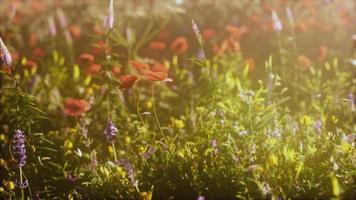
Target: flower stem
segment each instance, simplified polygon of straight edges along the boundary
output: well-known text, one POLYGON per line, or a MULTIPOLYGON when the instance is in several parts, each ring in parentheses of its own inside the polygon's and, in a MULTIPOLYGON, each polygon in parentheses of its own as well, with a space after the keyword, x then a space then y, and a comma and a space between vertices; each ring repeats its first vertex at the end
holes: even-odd
POLYGON ((140 105, 140 99, 141 93, 139 89, 137 88, 138 93, 137 102, 136 106, 137 112, 143 125, 144 127, 145 125, 145 124, 142 116, 139 109, 140 105))
MULTIPOLYGON (((20 179, 20 185, 22 186, 23 182, 23 176, 22 167, 19 167, 20 179)), ((23 187, 20 187, 21 189, 21 200, 24 200, 25 199, 23 187)))
POLYGON ((160 130, 160 134, 161 133, 163 138, 165 138, 165 136, 162 130, 157 114, 156 110, 155 101, 154 92, 155 94, 155 84, 153 81, 152 94, 152 99, 153 109, 156 121, 158 126, 160 130))
POLYGON ((113 150, 114 158, 115 163, 117 163, 117 157, 116 150, 114 142, 112 142, 112 146, 113 150))

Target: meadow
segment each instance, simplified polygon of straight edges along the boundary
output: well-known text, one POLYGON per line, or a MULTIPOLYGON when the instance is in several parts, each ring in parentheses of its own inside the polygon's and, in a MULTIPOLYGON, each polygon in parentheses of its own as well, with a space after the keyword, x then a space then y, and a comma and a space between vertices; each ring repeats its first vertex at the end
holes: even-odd
POLYGON ((355 2, 350 0, 89 0, 1 0, 0 5, 0 199, 194 199, 198 200, 219 199, 352 199, 356 197, 356 125, 355 121, 356 69, 356 55, 355 2))

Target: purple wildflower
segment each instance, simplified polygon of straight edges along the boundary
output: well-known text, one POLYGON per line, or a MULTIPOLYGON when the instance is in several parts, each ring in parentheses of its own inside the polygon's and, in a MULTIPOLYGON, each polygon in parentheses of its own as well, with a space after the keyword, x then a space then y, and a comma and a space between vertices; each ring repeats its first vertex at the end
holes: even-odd
POLYGON ((73 183, 76 181, 76 177, 75 176, 72 172, 68 172, 66 176, 67 180, 73 183))
POLYGON ((198 40, 200 45, 202 46, 203 44, 203 40, 198 27, 196 23, 195 23, 193 19, 192 20, 192 29, 198 40))
POLYGON ((205 197, 200 195, 201 196, 197 196, 199 197, 195 200, 205 200, 205 197))
POLYGON ((96 153, 95 149, 91 154, 91 158, 90 156, 91 161, 91 165, 90 168, 91 166, 91 171, 95 171, 98 164, 96 153))
POLYGON ((104 19, 104 27, 108 29, 112 29, 113 28, 114 20, 114 13, 113 4, 113 0, 110 0, 109 7, 107 11, 107 14, 104 19))
POLYGON ((277 13, 274 9, 272 12, 272 16, 273 28, 276 32, 281 32, 283 27, 282 28, 282 23, 279 18, 277 13))
POLYGON ((26 158, 27 158, 26 154, 25 141, 25 137, 24 132, 18 129, 16 131, 15 129, 15 134, 13 138, 13 146, 12 146, 14 154, 17 160, 18 164, 19 167, 23 167, 26 163, 26 158))
POLYGON ((216 155, 218 152, 218 145, 216 139, 212 139, 211 142, 211 147, 214 149, 213 154, 214 155, 216 155))
POLYGON ((346 140, 351 143, 355 141, 356 137, 356 134, 351 134, 347 136, 346 140))
POLYGON ((118 130, 113 123, 112 120, 108 120, 104 134, 105 134, 107 139, 109 142, 113 142, 115 138, 116 134, 118 131, 118 130))
POLYGON ((15 184, 16 186, 22 189, 27 188, 29 185, 28 180, 26 180, 23 182, 17 181, 16 179, 15 184))
POLYGON ((126 172, 127 176, 130 181, 132 185, 132 186, 137 187, 138 187, 138 181, 136 180, 134 170, 131 164, 128 160, 124 159, 120 159, 119 161, 122 166, 126 172))
POLYGON ((55 23, 54 18, 53 16, 49 16, 48 19, 49 30, 49 34, 53 37, 55 37, 57 32, 55 23))
POLYGON ((286 8, 286 10, 287 18, 291 26, 294 26, 294 17, 291 9, 288 5, 286 8))
POLYGON ((59 21, 60 26, 63 28, 67 27, 67 22, 66 18, 62 9, 60 8, 61 9, 57 9, 57 14, 59 21))
POLYGON ((1 38, 0 39, 0 67, 7 67, 11 66, 12 60, 11 55, 8 50, 4 43, 3 42, 1 38))
POLYGON ((243 130, 239 132, 240 137, 241 136, 244 136, 248 134, 249 133, 245 130, 243 130))
POLYGON ((323 124, 321 120, 317 120, 314 125, 314 127, 316 130, 319 135, 321 133, 323 124))
POLYGON ((150 156, 154 154, 157 149, 154 147, 150 147, 146 152, 142 154, 142 156, 144 159, 148 159, 150 156))

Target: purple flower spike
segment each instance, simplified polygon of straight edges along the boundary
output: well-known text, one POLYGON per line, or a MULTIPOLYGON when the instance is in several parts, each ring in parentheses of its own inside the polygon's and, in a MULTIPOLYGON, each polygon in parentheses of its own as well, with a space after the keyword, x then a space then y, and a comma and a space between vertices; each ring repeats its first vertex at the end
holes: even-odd
POLYGON ((105 16, 104 23, 104 27, 108 29, 112 29, 113 28, 114 20, 114 13, 113 4, 113 0, 110 0, 109 7, 107 11, 107 15, 105 16))
POLYGON ((1 38, 0 39, 0 67, 7 67, 11 66, 12 60, 11 55, 8 50, 4 43, 3 42, 1 38))
POLYGON ((48 18, 49 34, 53 37, 55 37, 57 33, 57 31, 55 21, 53 16, 49 16, 48 18))
POLYGON ((16 131, 15 129, 15 134, 13 138, 13 146, 12 146, 15 157, 17 159, 18 165, 19 167, 23 167, 26 163, 26 158, 27 158, 26 154, 25 141, 25 137, 24 132, 18 129, 16 131))
POLYGON ((205 200, 205 197, 204 196, 200 196, 196 199, 199 200, 205 200))
POLYGON ((118 130, 113 123, 112 120, 109 120, 107 123, 106 128, 104 134, 105 134, 107 139, 109 142, 113 142, 115 139, 116 134, 118 131, 118 130))
POLYGON ((131 184, 133 187, 137 187, 138 185, 138 181, 136 180, 135 173, 133 167, 130 162, 126 159, 120 159, 120 161, 119 161, 121 165, 124 169, 126 172, 128 179, 130 180, 131 184))
POLYGON ((279 18, 277 13, 274 9, 272 12, 272 16, 273 28, 276 32, 281 32, 283 28, 282 23, 279 18))

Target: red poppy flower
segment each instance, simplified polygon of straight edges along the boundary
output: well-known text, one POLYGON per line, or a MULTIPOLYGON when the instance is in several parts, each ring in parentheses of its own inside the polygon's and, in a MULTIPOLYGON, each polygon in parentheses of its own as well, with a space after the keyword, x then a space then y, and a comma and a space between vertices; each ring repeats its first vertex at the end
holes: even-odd
POLYGON ((97 24, 96 23, 93 27, 93 30, 94 34, 95 34, 100 36, 104 34, 103 27, 101 25, 97 24))
POLYGON ((65 101, 64 106, 64 114, 71 116, 78 116, 87 111, 89 108, 90 107, 87 101, 79 99, 69 98, 68 97, 65 101))
POLYGON ((297 60, 299 69, 304 70, 305 70, 311 67, 312 63, 312 62, 308 57, 301 55, 299 56, 298 56, 297 60))
POLYGON ((89 64, 93 62, 94 62, 95 58, 93 55, 84 53, 80 55, 77 60, 78 63, 89 63, 89 64))
POLYGON ((18 53, 13 51, 13 52, 10 53, 12 58, 12 60, 13 62, 18 60, 19 58, 19 54, 18 53))
POLYGON ((173 53, 178 54, 180 55, 185 53, 187 50, 189 46, 186 38, 184 37, 178 37, 172 42, 171 47, 171 51, 172 49, 173 53))
POLYGON ((169 31, 165 30, 162 30, 158 35, 156 38, 159 40, 165 41, 169 40, 170 36, 171 35, 169 31))
POLYGON ((43 49, 39 48, 34 48, 36 49, 33 49, 32 53, 33 57, 38 58, 43 58, 45 55, 45 51, 43 49))
POLYGON ((112 73, 116 76, 120 75, 121 71, 121 68, 117 66, 113 66, 115 67, 112 67, 112 73))
POLYGON ((215 30, 211 28, 206 28, 208 29, 204 29, 202 35, 204 40, 208 40, 212 38, 216 35, 216 31, 215 30))
POLYGON ((131 88, 135 84, 138 79, 138 77, 134 75, 124 75, 120 76, 121 85, 120 88, 127 89, 131 88))
POLYGON ((132 61, 131 64, 141 75, 144 71, 149 70, 149 68, 150 68, 148 64, 140 62, 141 61, 132 61))
POLYGON ((154 72, 164 72, 164 73, 168 74, 169 70, 162 64, 158 62, 154 63, 151 67, 150 70, 154 72))
POLYGON ((166 44, 164 42, 158 41, 151 41, 149 45, 149 48, 152 50, 160 51, 165 49, 166 48, 166 44))
POLYGON ((79 26, 77 25, 71 25, 69 28, 69 32, 70 32, 73 38, 78 39, 81 35, 81 30, 79 26))
POLYGON ((105 42, 101 41, 98 41, 98 42, 92 45, 93 46, 92 49, 93 54, 98 55, 105 53, 106 49, 109 53, 112 51, 111 47, 108 47, 105 42))
POLYGON ((31 70, 37 68, 38 66, 36 62, 31 60, 27 60, 25 65, 23 65, 24 67, 25 68, 29 70, 31 70))
POLYGON ((172 79, 167 79, 167 73, 161 72, 157 71, 159 72, 156 72, 148 70, 149 71, 146 71, 143 75, 148 79, 154 81, 169 81, 172 79))
POLYGON ((325 45, 321 45, 318 50, 317 53, 317 60, 319 61, 323 61, 327 55, 328 51, 328 47, 325 45))
POLYGON ((99 73, 102 67, 100 66, 102 65, 97 64, 93 64, 91 65, 87 68, 86 73, 88 75, 93 75, 99 73))
POLYGON ((36 34, 35 33, 31 33, 28 40, 29 44, 29 46, 33 47, 33 46, 37 45, 38 42, 38 38, 36 34))

